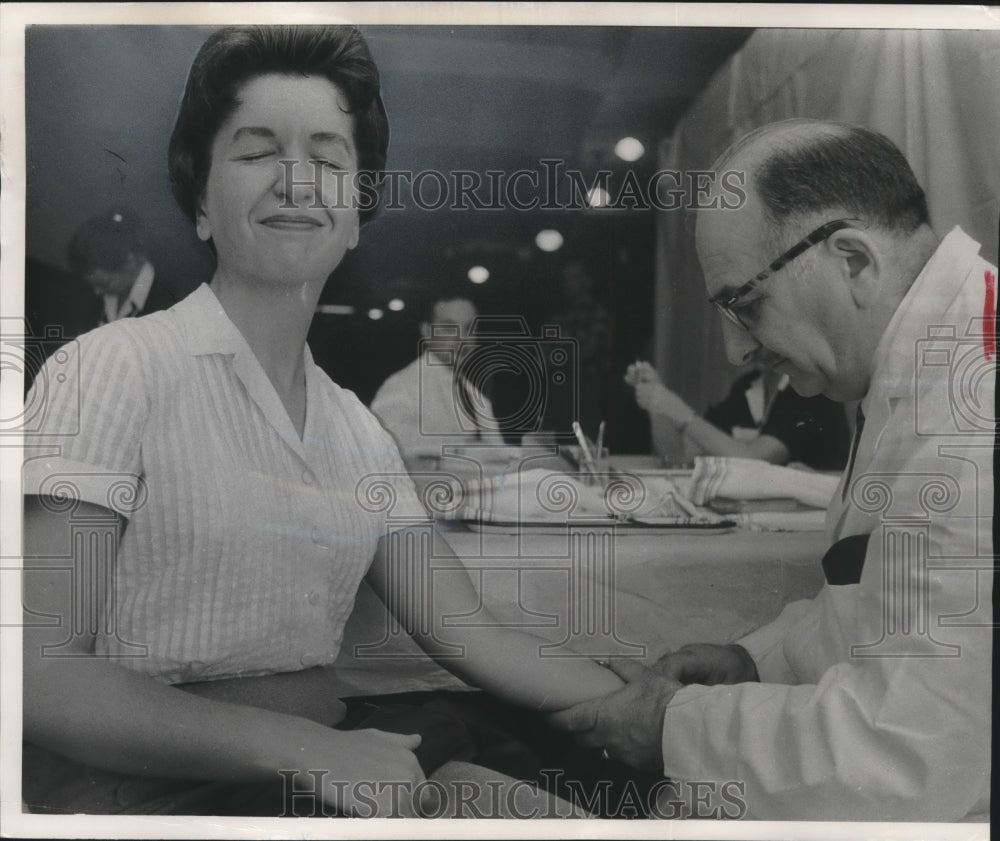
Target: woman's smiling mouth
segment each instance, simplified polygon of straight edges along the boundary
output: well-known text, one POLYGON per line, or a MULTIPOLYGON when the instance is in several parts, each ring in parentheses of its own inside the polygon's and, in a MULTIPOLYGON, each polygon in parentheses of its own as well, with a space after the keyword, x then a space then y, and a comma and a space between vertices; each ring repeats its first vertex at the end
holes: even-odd
POLYGON ((277 214, 262 219, 260 224, 276 230, 294 232, 308 232, 323 227, 323 223, 314 217, 305 215, 293 214, 277 214))

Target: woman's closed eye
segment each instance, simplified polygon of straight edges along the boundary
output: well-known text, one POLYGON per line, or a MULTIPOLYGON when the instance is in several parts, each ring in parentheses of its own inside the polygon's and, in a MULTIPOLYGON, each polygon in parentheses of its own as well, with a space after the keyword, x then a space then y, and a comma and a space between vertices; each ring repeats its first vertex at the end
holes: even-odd
POLYGON ((343 161, 327 158, 315 158, 310 160, 311 165, 323 168, 323 170, 331 172, 344 172, 350 169, 349 163, 343 161))
POLYGON ((265 150, 257 150, 252 152, 240 154, 235 157, 234 160, 238 161, 251 163, 271 157, 275 154, 275 150, 271 149, 265 150))

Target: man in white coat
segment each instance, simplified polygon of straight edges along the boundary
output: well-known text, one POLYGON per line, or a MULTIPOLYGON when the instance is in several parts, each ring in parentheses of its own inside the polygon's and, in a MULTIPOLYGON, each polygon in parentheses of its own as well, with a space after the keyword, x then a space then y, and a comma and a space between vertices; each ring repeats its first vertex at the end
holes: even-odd
POLYGON ((475 340, 469 333, 477 316, 475 305, 463 296, 435 300, 426 320, 421 323, 422 351, 416 360, 389 377, 377 391, 370 408, 395 439, 405 460, 427 457, 441 457, 444 446, 459 447, 487 444, 501 447, 504 442, 490 401, 469 378, 470 372, 460 363, 475 340))
POLYGON ((695 241, 710 298, 723 315, 726 352, 734 365, 757 360, 790 377, 796 392, 861 403, 851 458, 826 519, 830 548, 822 560, 827 582, 816 598, 789 604, 776 620, 733 645, 688 645, 647 667, 631 661, 611 664, 629 683, 615 694, 555 715, 553 723, 578 733, 581 741, 637 766, 663 769, 677 800, 677 786, 700 786, 700 816, 712 814, 711 797, 742 800, 741 817, 760 819, 937 821, 988 820, 990 791, 993 456, 995 425, 995 326, 997 269, 978 256, 979 246, 957 227, 941 239, 932 231, 924 195, 900 150, 879 134, 852 126, 797 119, 760 128, 725 152, 715 169, 746 172, 747 202, 737 210, 700 211, 695 241))

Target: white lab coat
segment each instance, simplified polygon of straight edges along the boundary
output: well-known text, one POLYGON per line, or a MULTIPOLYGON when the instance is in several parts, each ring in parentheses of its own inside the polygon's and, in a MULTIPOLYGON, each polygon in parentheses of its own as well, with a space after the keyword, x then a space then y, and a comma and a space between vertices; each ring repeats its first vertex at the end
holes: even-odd
POLYGON ((791 603, 774 622, 741 640, 757 664, 761 682, 712 687, 688 686, 677 692, 666 709, 662 742, 665 774, 674 779, 739 784, 749 819, 943 821, 988 819, 990 787, 993 456, 995 360, 984 315, 990 295, 994 306, 996 269, 978 257, 978 245, 957 228, 944 239, 895 313, 877 350, 874 377, 862 405, 866 420, 850 482, 844 477, 826 518, 830 543, 850 535, 871 533, 860 583, 825 587, 815 599, 791 603))

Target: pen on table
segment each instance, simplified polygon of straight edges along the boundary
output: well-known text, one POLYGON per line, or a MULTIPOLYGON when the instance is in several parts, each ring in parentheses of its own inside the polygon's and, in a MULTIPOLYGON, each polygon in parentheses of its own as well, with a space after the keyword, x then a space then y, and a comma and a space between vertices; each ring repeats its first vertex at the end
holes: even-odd
POLYGON ((605 432, 605 421, 602 420, 599 425, 596 447, 597 453, 597 459, 603 459, 603 443, 605 432))
POLYGON ((579 422, 573 420, 572 428, 580 446, 584 464, 590 472, 596 474, 594 462, 579 422))

